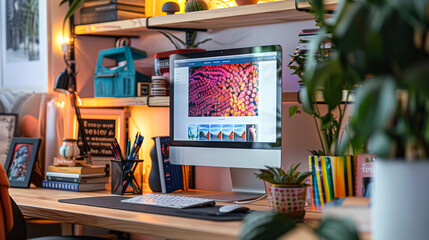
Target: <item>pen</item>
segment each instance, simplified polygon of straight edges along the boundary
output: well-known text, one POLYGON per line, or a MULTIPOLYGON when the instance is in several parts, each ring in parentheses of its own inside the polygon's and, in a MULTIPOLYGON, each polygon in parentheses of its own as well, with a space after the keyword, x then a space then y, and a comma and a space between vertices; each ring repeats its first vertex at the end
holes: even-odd
POLYGON ((127 149, 126 156, 128 157, 130 153, 130 148, 131 146, 130 145, 131 143, 129 138, 127 141, 127 149))
POLYGON ((114 146, 114 145, 112 142, 110 147, 112 152, 112 153, 117 161, 118 160, 119 160, 116 153, 114 146))
POLYGON ((129 155, 127 157, 130 161, 132 158, 132 153, 134 152, 136 145, 137 139, 138 141, 139 132, 137 132, 136 135, 134 142, 132 146, 132 148, 129 155))
POLYGON ((143 143, 144 137, 140 135, 139 136, 139 137, 137 141, 137 146, 134 151, 132 158, 133 159, 139 158, 138 157, 138 152, 141 147, 142 143, 143 143))
POLYGON ((124 160, 123 156, 122 158, 122 153, 119 143, 118 143, 116 138, 114 138, 114 142, 115 148, 120 159, 120 160, 124 160))

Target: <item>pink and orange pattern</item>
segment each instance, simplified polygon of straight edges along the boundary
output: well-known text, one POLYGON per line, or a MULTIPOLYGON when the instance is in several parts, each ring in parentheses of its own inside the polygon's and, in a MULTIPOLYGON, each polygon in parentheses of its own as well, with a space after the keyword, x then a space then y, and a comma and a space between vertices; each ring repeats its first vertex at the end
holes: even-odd
POLYGON ((243 116, 258 116, 258 102, 259 68, 257 63, 237 63, 235 64, 227 64, 211 66, 206 66, 190 69, 189 86, 189 117, 195 117, 207 116, 214 117, 243 116))

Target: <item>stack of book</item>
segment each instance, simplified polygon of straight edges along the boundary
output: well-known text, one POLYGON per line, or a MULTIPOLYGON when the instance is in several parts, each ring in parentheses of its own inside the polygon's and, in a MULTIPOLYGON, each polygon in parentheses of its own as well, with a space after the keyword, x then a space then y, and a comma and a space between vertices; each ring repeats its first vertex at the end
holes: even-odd
POLYGON ((108 174, 106 174, 106 167, 97 166, 89 167, 78 167, 56 166, 49 166, 46 175, 46 180, 43 181, 42 186, 44 188, 57 189, 61 190, 76 191, 91 191, 104 190, 106 189, 105 185, 109 180, 108 174))
POLYGON ((82 7, 80 11, 80 24, 98 23, 112 21, 124 20, 136 18, 145 18, 145 7, 144 0, 85 0, 82 7))
MULTIPOLYGON (((292 65, 296 72, 296 74, 301 75, 302 73, 303 66, 310 50, 311 43, 312 39, 317 38, 320 30, 316 28, 314 29, 302 29, 299 35, 299 40, 298 45, 294 54, 291 58, 289 65, 292 65)), ((332 44, 330 40, 330 35, 327 35, 325 40, 321 44, 319 49, 323 49, 325 55, 329 55, 332 50, 332 44)), ((302 81, 299 81, 300 89, 302 86, 302 81)))

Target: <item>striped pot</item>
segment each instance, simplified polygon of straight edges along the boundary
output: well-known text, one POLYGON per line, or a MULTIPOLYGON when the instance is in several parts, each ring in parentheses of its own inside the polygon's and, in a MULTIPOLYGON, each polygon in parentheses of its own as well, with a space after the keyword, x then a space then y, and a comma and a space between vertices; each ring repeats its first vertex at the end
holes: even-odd
POLYGON ((312 200, 312 210, 321 210, 324 204, 336 198, 341 198, 354 195, 354 180, 355 156, 313 156, 309 156, 309 169, 312 173, 310 179, 310 188, 312 200))
POLYGON ((271 186, 271 200, 272 206, 274 211, 288 214, 288 215, 296 219, 302 219, 305 214, 305 203, 306 193, 307 187, 291 187, 271 186))

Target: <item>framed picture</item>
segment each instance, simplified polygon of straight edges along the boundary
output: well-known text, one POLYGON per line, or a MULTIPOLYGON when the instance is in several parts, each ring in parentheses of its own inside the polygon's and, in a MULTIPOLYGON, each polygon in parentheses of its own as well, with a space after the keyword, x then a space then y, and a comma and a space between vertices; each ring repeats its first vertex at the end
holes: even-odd
POLYGON ((6 0, 0 2, 0 66, 0 78, 2 87, 17 90, 29 92, 46 92, 48 88, 48 54, 47 1, 35 0, 6 0))
POLYGON ((16 114, 0 114, 0 162, 2 166, 5 166, 6 159, 8 154, 10 144, 13 138, 16 134, 18 115, 16 114))
MULTIPOLYGON (((105 165, 105 161, 109 162, 113 157, 110 147, 111 142, 116 138, 122 150, 124 151, 126 147, 126 111, 122 109, 87 108, 80 108, 82 118, 87 141, 94 161, 94 165, 105 165)), ((80 135, 76 118, 75 117, 74 126, 74 138, 78 140, 78 146, 80 147, 83 145, 81 136, 80 135)))
POLYGON ((41 140, 40 138, 13 138, 9 148, 8 154, 5 165, 5 168, 11 187, 18 187, 29 188, 30 182, 35 162, 38 155, 39 148, 41 140))

